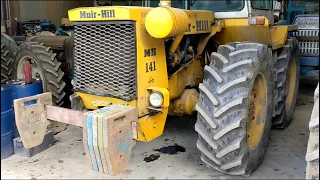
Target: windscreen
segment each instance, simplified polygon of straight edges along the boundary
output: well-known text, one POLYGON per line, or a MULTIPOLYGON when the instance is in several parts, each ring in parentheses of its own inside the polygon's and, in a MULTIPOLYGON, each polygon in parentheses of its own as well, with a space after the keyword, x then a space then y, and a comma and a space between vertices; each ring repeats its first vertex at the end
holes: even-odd
POLYGON ((191 7, 192 10, 209 10, 214 12, 218 12, 235 11, 239 11, 243 9, 244 7, 244 0, 207 0, 209 1, 203 0, 197 0, 195 1, 194 1, 191 7))
MULTIPOLYGON (((239 11, 243 9, 244 7, 244 0, 190 0, 192 1, 189 0, 191 7, 192 10, 207 10, 215 12, 237 11, 239 11)), ((172 0, 171 2, 171 6, 177 8, 185 9, 186 0, 172 0)), ((153 7, 157 7, 159 3, 159 0, 151 0, 150 2, 150 6, 153 7)))

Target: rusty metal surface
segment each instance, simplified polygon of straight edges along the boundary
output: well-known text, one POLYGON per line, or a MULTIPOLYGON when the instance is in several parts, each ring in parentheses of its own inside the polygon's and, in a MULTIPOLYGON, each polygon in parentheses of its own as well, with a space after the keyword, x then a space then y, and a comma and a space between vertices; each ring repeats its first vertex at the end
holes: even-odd
POLYGON ((47 126, 51 123, 47 119, 46 114, 45 105, 52 105, 52 94, 49 92, 45 93, 33 96, 14 100, 14 105, 16 124, 19 131, 20 136, 25 148, 31 148, 40 145, 43 141, 46 132, 47 126), (26 104, 26 102, 32 102, 35 104, 29 104, 31 103, 26 104))
POLYGON ((64 50, 65 48, 66 40, 74 37, 66 36, 34 36, 36 37, 32 37, 31 41, 36 41, 40 43, 42 43, 47 46, 51 47, 51 49, 56 50, 64 50))
POLYGON ((47 118, 47 119, 55 121, 73 125, 82 127, 83 125, 83 112, 70 109, 63 108, 55 106, 50 105, 46 105, 45 107, 47 118))

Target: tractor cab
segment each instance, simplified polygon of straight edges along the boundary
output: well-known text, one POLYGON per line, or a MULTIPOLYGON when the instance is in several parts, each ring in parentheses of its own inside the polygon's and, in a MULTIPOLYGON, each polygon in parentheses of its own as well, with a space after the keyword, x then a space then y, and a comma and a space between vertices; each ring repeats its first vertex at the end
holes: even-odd
MULTIPOLYGON (((177 0, 175 1, 171 1, 171 6, 175 8, 195 10, 203 10, 210 11, 214 12, 215 19, 247 18, 253 16, 265 16, 268 20, 269 24, 274 24, 273 11, 273 1, 267 0, 253 0, 249 1, 245 0, 221 0, 217 1, 203 0, 177 0)), ((157 7, 161 1, 158 0, 144 0, 144 6, 149 7, 157 7)))
POLYGON ((293 24, 298 26, 298 31, 294 32, 292 32, 292 35, 296 38, 297 38, 300 50, 300 59, 301 67, 300 72, 301 76, 318 78, 319 74, 319 12, 318 10, 318 14, 305 14, 297 15, 294 20, 293 24))
POLYGON ((282 2, 282 12, 280 13, 281 19, 277 24, 280 25, 288 25, 290 24, 297 25, 298 30, 289 34, 294 37, 298 40, 300 52, 300 66, 301 64, 300 72, 301 76, 315 78, 317 78, 319 74, 319 5, 318 1, 312 0, 288 0, 282 2))
POLYGON ((280 15, 281 17, 282 15, 281 19, 278 24, 287 24, 285 25, 293 24, 293 22, 295 18, 297 15, 310 14, 319 14, 319 4, 317 0, 285 0, 281 2, 282 9, 280 15))

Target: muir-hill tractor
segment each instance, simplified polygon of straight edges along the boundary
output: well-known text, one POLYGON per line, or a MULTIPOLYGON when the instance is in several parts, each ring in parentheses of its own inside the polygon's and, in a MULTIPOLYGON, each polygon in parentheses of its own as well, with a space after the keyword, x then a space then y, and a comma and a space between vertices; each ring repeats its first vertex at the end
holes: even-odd
MULTIPOLYGON (((145 7, 129 6, 112 6, 86 7, 69 10, 68 14, 75 27, 74 38, 74 71, 73 86, 75 94, 70 97, 72 109, 52 106, 52 96, 50 92, 22 99, 15 100, 14 104, 17 124, 24 146, 28 148, 41 144, 49 121, 56 121, 83 127, 83 140, 90 167, 94 170, 114 175, 125 169, 136 141, 149 142, 160 136, 163 132, 167 115, 185 115, 197 112, 197 120, 195 130, 199 136, 196 146, 202 154, 201 159, 209 167, 227 174, 236 175, 248 175, 255 171, 263 159, 272 125, 278 128, 286 128, 292 120, 299 83, 299 50, 296 38, 288 38, 288 32, 298 30, 296 25, 275 26, 272 1, 268 0, 170 1, 151 1, 143 2, 145 7), (25 106, 23 101, 38 100, 35 104, 25 106)), ((54 57, 42 63, 49 66, 54 61, 54 57)), ((51 71, 59 71, 58 67, 51 71)))

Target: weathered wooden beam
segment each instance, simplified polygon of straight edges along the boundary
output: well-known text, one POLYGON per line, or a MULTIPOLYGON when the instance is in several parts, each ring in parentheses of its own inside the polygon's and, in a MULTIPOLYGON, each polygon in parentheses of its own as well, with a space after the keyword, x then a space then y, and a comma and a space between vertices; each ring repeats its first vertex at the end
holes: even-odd
POLYGON ((63 108, 50 105, 46 105, 45 107, 47 119, 59 122, 73 125, 83 127, 83 117, 84 119, 83 113, 82 111, 78 111, 70 109, 63 108))

